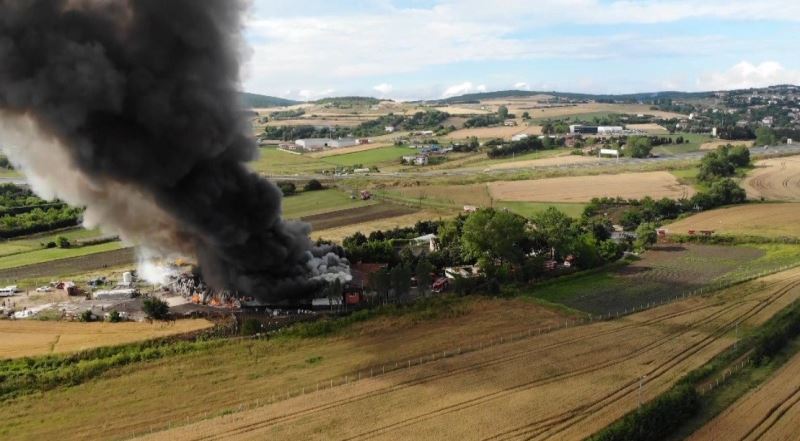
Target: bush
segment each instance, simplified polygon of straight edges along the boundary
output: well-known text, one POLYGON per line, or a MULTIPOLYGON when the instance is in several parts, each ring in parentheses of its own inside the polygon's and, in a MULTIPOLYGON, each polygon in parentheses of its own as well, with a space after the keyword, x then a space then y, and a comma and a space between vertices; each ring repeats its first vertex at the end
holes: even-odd
POLYGON ((117 310, 112 310, 109 314, 107 320, 112 323, 118 323, 122 321, 122 318, 120 314, 117 310))
POLYGON ((306 191, 315 191, 324 189, 324 186, 316 179, 312 179, 304 185, 303 190, 306 191))
POLYGON ((84 310, 79 316, 79 321, 82 322, 93 322, 94 320, 94 315, 91 310, 84 310))
POLYGON ((58 236, 56 240, 57 246, 60 248, 69 248, 71 245, 69 241, 66 237, 62 236, 58 236))
POLYGON ((277 185, 279 187, 283 194, 283 196, 289 196, 295 194, 296 190, 296 186, 294 183, 290 182, 278 182, 277 185))
POLYGON ((241 332, 242 335, 249 336, 257 334, 260 332, 262 327, 261 322, 253 318, 249 318, 251 319, 247 319, 242 323, 241 332))
POLYGON ((163 320, 167 318, 169 313, 169 307, 167 303, 159 298, 152 297, 144 299, 142 308, 146 315, 150 318, 156 320, 163 320))

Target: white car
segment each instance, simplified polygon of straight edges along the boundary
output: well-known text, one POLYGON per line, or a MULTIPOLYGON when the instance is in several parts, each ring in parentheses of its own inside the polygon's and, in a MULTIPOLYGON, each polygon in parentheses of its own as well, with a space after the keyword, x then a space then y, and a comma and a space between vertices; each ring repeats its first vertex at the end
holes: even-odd
POLYGON ((41 286, 43 287, 39 287, 34 291, 39 292, 50 292, 53 290, 52 287, 48 286, 41 286))

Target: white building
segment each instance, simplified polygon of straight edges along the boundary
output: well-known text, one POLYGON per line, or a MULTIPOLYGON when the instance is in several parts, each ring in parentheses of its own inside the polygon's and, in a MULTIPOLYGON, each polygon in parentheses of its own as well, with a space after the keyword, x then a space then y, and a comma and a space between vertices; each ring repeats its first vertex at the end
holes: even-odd
POLYGON ((599 126, 598 128, 597 126, 597 131, 598 135, 605 135, 618 134, 623 132, 624 131, 623 127, 619 126, 599 126))
POLYGON ((511 141, 519 141, 525 139, 529 137, 529 135, 525 133, 521 133, 519 134, 514 135, 511 137, 511 141))
POLYGON ((385 132, 390 133, 394 132, 395 131, 395 127, 393 126, 385 126, 385 132))
POLYGON ((504 121, 504 126, 517 126, 517 124, 516 120, 510 119, 504 121))
POLYGON ((328 144, 328 147, 334 148, 338 148, 354 146, 359 144, 358 140, 354 138, 348 138, 340 138, 335 140, 331 140, 328 144))
POLYGON ((333 141, 329 138, 309 138, 305 139, 297 139, 294 144, 306 150, 310 150, 321 149, 325 147, 328 147, 330 142, 333 141))

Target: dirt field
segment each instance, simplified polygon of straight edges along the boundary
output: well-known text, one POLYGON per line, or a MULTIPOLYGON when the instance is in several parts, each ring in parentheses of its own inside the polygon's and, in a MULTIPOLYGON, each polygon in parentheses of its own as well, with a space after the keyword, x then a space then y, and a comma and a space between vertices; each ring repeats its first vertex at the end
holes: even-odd
POLYGON ((626 128, 634 130, 640 130, 649 134, 666 134, 670 132, 661 125, 653 123, 646 123, 644 124, 627 124, 626 128))
POLYGON ((458 106, 452 106, 436 107, 435 110, 445 112, 451 115, 462 115, 485 114, 490 113, 490 111, 481 109, 479 104, 474 107, 458 106))
POLYGON ((687 234, 688 230, 714 230, 717 234, 750 235, 769 237, 787 236, 800 237, 800 222, 798 222, 798 213, 800 213, 800 203, 776 203, 772 204, 751 204, 706 211, 665 226, 669 232, 679 234, 687 234))
POLYGON ((73 352, 103 346, 109 346, 194 331, 211 327, 212 323, 203 319, 196 320, 179 320, 171 324, 153 324, 133 322, 117 323, 90 323, 26 320, 0 320, 0 358, 12 358, 57 353, 73 352))
POLYGON ((800 355, 797 355, 777 372, 769 381, 740 399, 688 439, 692 441, 737 440, 745 441, 760 440, 784 440, 789 441, 798 439, 800 424, 800 355))
POLYGON ((594 163, 607 160, 613 160, 608 158, 602 159, 595 156, 587 156, 571 155, 570 154, 547 158, 510 162, 492 165, 487 168, 488 170, 511 169, 533 167, 543 167, 565 165, 571 164, 594 163))
POLYGON ((425 202, 427 200, 434 200, 455 205, 455 206, 472 205, 483 207, 490 207, 492 202, 486 184, 471 184, 469 185, 457 185, 400 187, 392 189, 393 192, 398 193, 404 197, 425 202))
POLYGON ((303 217, 302 220, 311 224, 314 230, 322 230, 346 226, 348 225, 366 223, 413 214, 415 210, 403 206, 388 204, 376 204, 350 209, 328 212, 311 216, 303 217))
POLYGON ((518 99, 510 98, 494 100, 488 100, 481 103, 495 106, 504 105, 508 106, 510 112, 520 116, 523 112, 527 111, 533 119, 546 119, 593 113, 647 114, 665 118, 680 118, 686 116, 677 113, 651 110, 649 105, 627 104, 587 103, 570 106, 538 108, 543 106, 537 102, 536 96, 531 98, 522 98, 518 99))
POLYGON ((366 121, 370 121, 370 118, 363 116, 343 118, 341 115, 337 115, 331 118, 302 118, 279 120, 272 120, 267 123, 266 126, 300 126, 304 125, 321 126, 331 126, 354 127, 366 121))
POLYGON ((744 182, 744 187, 749 198, 754 199, 794 201, 800 201, 800 156, 791 156, 793 157, 776 158, 757 161, 754 169, 750 171, 744 182))
POLYGON ((473 136, 480 139, 497 138, 509 139, 514 135, 524 133, 531 135, 541 135, 541 126, 527 126, 521 125, 509 127, 504 126, 498 127, 490 127, 468 128, 457 130, 447 135, 446 138, 451 139, 465 139, 473 136))
POLYGON ((800 271, 790 271, 769 282, 757 282, 708 298, 691 298, 617 320, 563 329, 539 335, 536 327, 511 342, 490 347, 466 346, 461 354, 443 358, 416 358, 408 368, 327 389, 315 391, 239 413, 218 417, 144 437, 144 439, 194 440, 252 440, 269 438, 312 439, 518 440, 581 440, 638 406, 639 397, 646 401, 670 387, 681 375, 700 366, 732 343, 737 321, 757 325, 800 296, 800 271))
POLYGON ((448 217, 447 214, 424 210, 403 215, 378 219, 367 222, 358 223, 337 227, 312 231, 311 236, 314 239, 321 238, 339 242, 346 237, 358 232, 366 234, 379 230, 387 230, 399 227, 413 226, 417 221, 426 220, 434 220, 448 217))
POLYGON ((34 264, 0 270, 0 283, 9 282, 20 279, 47 277, 55 277, 92 271, 97 269, 114 267, 129 264, 136 261, 134 248, 124 248, 118 250, 110 251, 34 264))
POLYGON ((382 142, 382 143, 374 142, 376 143, 365 144, 335 149, 331 149, 308 154, 307 156, 314 158, 320 158, 364 151, 385 147, 393 145, 393 143, 382 142))
POLYGON ((713 150, 720 146, 726 145, 728 144, 736 146, 737 145, 744 145, 750 147, 754 145, 754 141, 732 140, 716 140, 701 144, 700 150, 713 150))
POLYGON ((536 180, 514 181, 501 181, 488 184, 490 193, 496 200, 517 201, 568 202, 588 202, 594 197, 608 196, 613 197, 620 196, 624 198, 641 198, 647 196, 657 199, 664 197, 672 198, 691 197, 695 192, 692 187, 680 184, 675 176, 667 172, 627 173, 612 175, 564 177, 536 180))

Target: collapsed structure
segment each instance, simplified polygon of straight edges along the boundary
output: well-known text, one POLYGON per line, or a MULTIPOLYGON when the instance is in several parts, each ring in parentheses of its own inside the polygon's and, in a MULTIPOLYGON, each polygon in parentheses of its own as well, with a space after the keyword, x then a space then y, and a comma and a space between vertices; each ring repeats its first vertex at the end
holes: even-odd
POLYGON ((243 1, 219 0, 120 0, 8 0, 0 4, 0 141, 13 161, 24 171, 35 191, 45 197, 58 197, 74 205, 86 207, 84 222, 89 226, 98 225, 128 242, 146 248, 151 256, 188 255, 196 257, 206 282, 213 288, 273 300, 308 296, 326 279, 312 272, 322 255, 312 252, 308 225, 281 220, 281 191, 248 170, 245 164, 258 152, 238 94, 243 1))

